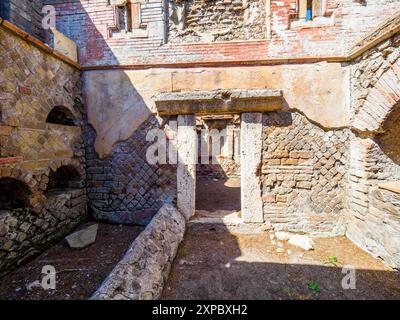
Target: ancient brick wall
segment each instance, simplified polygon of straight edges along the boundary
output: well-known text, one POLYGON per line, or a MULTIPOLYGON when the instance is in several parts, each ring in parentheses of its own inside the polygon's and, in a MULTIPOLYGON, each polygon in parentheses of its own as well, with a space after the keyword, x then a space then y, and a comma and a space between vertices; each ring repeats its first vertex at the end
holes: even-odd
POLYGON ((197 42, 202 41, 207 42, 237 40, 262 39, 266 39, 265 0, 192 0, 188 1, 172 0, 169 3, 169 17, 168 42, 197 42))
POLYGON ((367 233, 374 235, 365 242, 368 250, 373 252, 374 255, 380 257, 389 265, 398 269, 400 265, 400 193, 378 188, 372 188, 369 193, 369 197, 371 205, 369 212, 370 216, 366 225, 367 233), (386 222, 382 229, 382 221, 386 222))
MULTIPOLYGON (((400 43, 400 35, 395 35, 395 36, 387 40, 364 53, 364 54, 353 63, 352 70, 352 120, 355 126, 361 126, 361 120, 366 120, 371 127, 377 122, 379 122, 379 119, 365 119, 362 114, 364 104, 372 105, 374 92, 369 96, 370 91, 374 91, 376 85, 382 77, 390 80, 392 76, 390 69, 395 66, 400 56, 400 51, 399 47, 400 43), (357 119, 359 114, 362 119, 357 119)), ((378 115, 380 112, 374 112, 372 113, 378 115)), ((359 129, 367 129, 370 127, 367 127, 359 129)))
POLYGON ((41 40, 45 39, 44 38, 44 31, 42 27, 42 20, 43 16, 41 12, 43 5, 42 0, 2 0, 0 4, 0 16, 7 20, 16 25, 33 36, 41 40))
MULTIPOLYGON (((199 13, 192 14, 186 23, 189 28, 170 22, 167 1, 153 0, 140 3, 140 19, 136 27, 130 32, 121 31, 116 19, 118 13, 107 0, 76 1, 72 0, 64 3, 56 0, 47 0, 46 3, 54 4, 57 9, 57 28, 77 43, 80 52, 80 62, 85 66, 111 65, 120 64, 172 63, 251 60, 274 58, 295 58, 343 55, 361 36, 374 28, 400 8, 400 2, 395 0, 367 1, 363 3, 353 0, 329 0, 326 12, 320 17, 308 22, 298 17, 298 11, 293 0, 271 1, 271 9, 270 20, 268 16, 268 8, 258 11, 260 15, 254 15, 255 22, 248 27, 235 28, 240 22, 232 18, 230 22, 232 29, 225 34, 210 35, 222 22, 210 22, 216 16, 213 12, 210 16, 199 18, 199 13), (196 37, 194 30, 201 30, 203 22, 207 24, 207 33, 196 37), (270 40, 264 40, 263 29, 270 30, 270 40), (256 39, 251 42, 246 39, 256 39), (177 31, 178 27, 184 30, 177 31)), ((195 11, 189 5, 199 6, 198 13, 212 8, 206 9, 205 1, 189 1, 188 13, 195 11)), ((233 0, 229 3, 218 3, 222 13, 229 13, 229 9, 239 1, 233 0)), ((250 7, 255 1, 248 1, 250 7)), ((269 31, 265 37, 269 39, 269 31)), ((222 20, 225 14, 220 14, 222 20)))
POLYGON ((118 142, 113 148, 110 155, 100 160, 94 148, 96 133, 89 125, 85 134, 87 141, 87 181, 88 203, 94 217, 100 220, 122 223, 142 223, 140 214, 150 209, 154 213, 165 203, 174 203, 176 199, 176 166, 167 164, 163 165, 149 165, 146 155, 147 149, 154 141, 146 141, 146 135, 150 130, 161 127, 155 117, 151 117, 142 124, 130 138, 122 142, 118 142))
POLYGON ((364 53, 353 65, 352 88, 352 123, 353 131, 350 148, 349 192, 349 206, 351 210, 348 220, 347 236, 362 248, 376 256, 379 256, 392 266, 399 267, 399 251, 392 249, 399 244, 397 212, 395 199, 396 195, 379 189, 379 184, 398 181, 400 177, 399 133, 400 101, 400 88, 398 84, 400 80, 400 40, 399 35, 395 35, 364 53))
POLYGON ((347 182, 346 171, 347 164, 348 132, 344 130, 325 130, 312 123, 307 118, 297 113, 279 112, 264 114, 263 125, 263 153, 261 173, 264 208, 264 217, 278 229, 285 230, 309 232, 313 234, 339 234, 344 232, 342 225, 343 211, 346 207, 346 192, 347 182))
MULTIPOLYGON (((38 253, 51 243, 61 238, 86 217, 85 174, 85 151, 80 128, 81 114, 74 106, 81 93, 80 72, 73 67, 41 50, 10 32, 0 27, 0 116, 0 275, 38 253), (56 106, 63 110, 74 120, 73 125, 63 125, 59 123, 49 123, 48 115, 56 106), (73 182, 54 173, 64 169, 76 175, 73 182)), ((54 122, 61 119, 54 117, 54 122)))

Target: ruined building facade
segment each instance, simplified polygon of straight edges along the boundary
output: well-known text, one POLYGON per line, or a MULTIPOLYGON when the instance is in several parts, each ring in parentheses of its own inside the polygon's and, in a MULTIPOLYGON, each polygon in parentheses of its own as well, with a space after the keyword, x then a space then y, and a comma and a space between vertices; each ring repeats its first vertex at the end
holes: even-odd
POLYGON ((394 267, 400 267, 400 144, 399 136, 400 94, 400 1, 392 0, 186 0, 49 0, 21 1, 5 0, 1 5, 0 37, 0 275, 21 263, 67 233, 89 215, 98 220, 120 223, 137 223, 142 210, 157 210, 165 203, 172 203, 188 220, 194 213, 197 143, 196 116, 239 114, 235 127, 239 131, 240 167, 228 165, 231 174, 241 177, 242 217, 244 223, 267 223, 276 229, 324 236, 345 235, 360 247, 394 267), (168 142, 177 148, 179 164, 149 164, 145 153, 152 142, 145 138, 154 127, 166 131, 168 142), (56 28, 43 30, 44 5, 54 6, 56 12, 56 28))

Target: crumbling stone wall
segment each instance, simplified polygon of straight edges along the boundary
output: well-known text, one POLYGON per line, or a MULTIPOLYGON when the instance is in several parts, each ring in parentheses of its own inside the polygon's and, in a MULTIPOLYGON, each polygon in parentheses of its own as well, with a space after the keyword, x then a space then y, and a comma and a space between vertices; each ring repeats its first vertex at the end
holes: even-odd
POLYGON ((265 220, 273 224, 276 229, 309 232, 313 234, 339 234, 344 232, 341 224, 342 214, 346 206, 346 174, 348 151, 348 130, 325 130, 312 123, 300 113, 280 112, 264 114, 263 125, 263 153, 261 173, 265 220))
POLYGON ((44 31, 42 27, 42 19, 44 16, 41 12, 43 5, 43 0, 2 0, 0 4, 0 17, 5 19, 16 25, 33 36, 41 40, 45 39, 44 38, 44 31))
POLYGON ((1 26, 0 31, 0 115, 0 198, 2 202, 0 206, 0 276, 41 251, 54 241, 61 238, 83 220, 86 216, 85 167, 85 150, 80 127, 83 115, 73 106, 78 102, 81 92, 80 71, 49 54, 42 51, 23 39, 19 38, 1 26), (75 185, 48 192, 49 177, 61 167, 69 167, 79 178, 75 185), (67 126, 46 122, 48 115, 55 106, 64 106, 74 116, 74 126, 67 126), (27 197, 25 201, 14 201, 15 205, 5 203, 18 188, 23 184, 26 194, 21 193, 18 197, 27 197))
POLYGON ((203 41, 207 42, 237 40, 262 39, 266 38, 265 7, 265 0, 191 0, 187 1, 183 0, 169 0, 169 28, 168 41, 173 43, 178 42, 194 42, 203 41))
MULTIPOLYGON (((181 8, 188 4, 193 4, 197 11, 188 22, 192 25, 188 29, 178 21, 170 23, 171 10, 166 9, 166 2, 156 0, 142 1, 140 11, 143 25, 131 32, 120 32, 117 36, 109 30, 115 26, 116 14, 113 7, 103 0, 80 1, 72 0, 65 2, 54 0, 45 0, 57 7, 57 28, 77 43, 81 62, 83 66, 179 63, 263 60, 274 58, 284 59, 295 58, 312 58, 324 56, 338 57, 345 54, 357 39, 400 9, 400 2, 396 0, 368 1, 344 0, 329 0, 326 14, 321 21, 313 21, 295 25, 291 23, 297 14, 294 0, 271 0, 271 13, 269 18, 268 7, 258 11, 260 15, 255 15, 254 23, 239 28, 241 19, 224 19, 227 27, 219 22, 219 17, 226 17, 225 12, 237 2, 235 17, 241 16, 240 12, 244 12, 240 0, 223 1, 199 0, 186 1, 172 0, 170 4, 181 8), (204 22, 208 29, 204 33, 201 26, 204 22), (221 11, 214 13, 213 8, 221 7, 221 11), (199 14, 209 10, 211 14, 203 15, 199 14), (226 29, 227 34, 217 34, 226 29), (195 29, 198 35, 191 31, 195 29), (265 11, 265 18, 261 16, 265 11), (256 40, 245 41, 252 38, 256 40)), ((249 5, 257 3, 264 4, 263 0, 248 0, 249 5)))
MULTIPOLYGON (((0 210, 0 276, 34 256, 38 254, 52 243, 58 240, 67 234, 85 218, 86 206, 85 188, 79 188, 75 190, 70 190, 51 195, 44 196, 38 203, 35 208, 29 207, 25 207, 7 210, 0 210), (37 209, 39 205, 41 209, 37 209)), ((40 196, 42 191, 36 190, 32 190, 34 196, 40 196)), ((40 181, 46 181, 46 176, 44 175, 40 181)), ((38 180, 30 180, 31 183, 38 180)))
POLYGON ((159 123, 155 117, 151 117, 142 124, 130 138, 122 142, 117 143, 112 150, 111 154, 104 159, 99 158, 94 147, 96 133, 92 127, 87 126, 85 134, 87 141, 87 180, 88 204, 95 218, 106 221, 117 223, 141 223, 140 216, 144 209, 151 209, 155 212, 166 202, 176 202, 176 165, 165 164, 161 165, 150 165, 146 158, 147 149, 154 141, 146 141, 146 135, 151 129, 160 128, 159 123))

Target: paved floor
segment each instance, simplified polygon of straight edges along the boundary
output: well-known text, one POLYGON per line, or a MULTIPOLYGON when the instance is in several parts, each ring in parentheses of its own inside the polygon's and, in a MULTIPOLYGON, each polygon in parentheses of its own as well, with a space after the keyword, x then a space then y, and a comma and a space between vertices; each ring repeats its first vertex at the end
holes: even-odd
MULTIPOLYGON (((208 181, 206 187, 204 182, 197 183, 198 193, 203 185, 207 188, 206 195, 207 204, 198 203, 201 209, 190 224, 184 241, 179 250, 163 293, 163 299, 330 299, 400 299, 400 277, 398 273, 384 266, 382 262, 365 253, 344 237, 315 239, 315 250, 305 251, 273 237, 273 233, 262 231, 256 233, 236 232, 224 225, 225 217, 234 216, 237 220, 241 214, 233 210, 227 210, 220 206, 210 210, 214 204, 211 195, 217 192, 222 183, 229 185, 233 182, 215 181, 214 188, 212 182, 208 181), (345 265, 350 265, 355 268, 356 289, 345 290, 342 286, 342 280, 347 275, 342 272, 345 265), (214 214, 216 219, 211 219, 214 214)), ((219 203, 229 203, 229 199, 218 199, 219 203)))

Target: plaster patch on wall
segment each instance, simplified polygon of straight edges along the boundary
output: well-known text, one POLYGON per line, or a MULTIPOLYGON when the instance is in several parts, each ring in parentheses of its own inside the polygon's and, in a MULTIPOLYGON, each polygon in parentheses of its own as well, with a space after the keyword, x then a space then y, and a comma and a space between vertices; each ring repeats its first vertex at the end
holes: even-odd
POLYGON ((84 74, 84 92, 88 109, 88 121, 96 131, 97 135, 95 145, 95 149, 101 159, 110 154, 113 146, 116 142, 128 139, 142 123, 148 119, 153 112, 149 108, 141 93, 137 90, 130 79, 125 72, 90 72, 84 74))
POLYGON ((282 65, 254 67, 210 68, 133 70, 91 71, 84 72, 84 90, 88 112, 88 121, 93 126, 97 133, 95 148, 101 158, 106 157, 111 151, 113 146, 116 142, 128 139, 144 121, 157 112, 153 97, 160 92, 187 92, 203 90, 230 89, 276 89, 283 90, 286 108, 297 110, 307 116, 307 118, 325 128, 340 128, 348 126, 348 83, 349 71, 339 63, 315 63, 311 64, 282 65))

